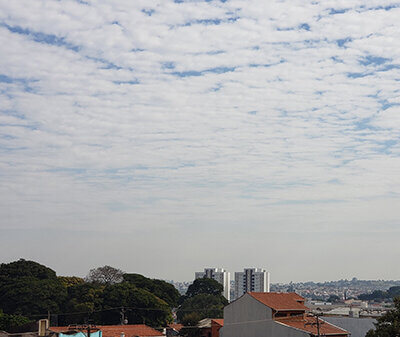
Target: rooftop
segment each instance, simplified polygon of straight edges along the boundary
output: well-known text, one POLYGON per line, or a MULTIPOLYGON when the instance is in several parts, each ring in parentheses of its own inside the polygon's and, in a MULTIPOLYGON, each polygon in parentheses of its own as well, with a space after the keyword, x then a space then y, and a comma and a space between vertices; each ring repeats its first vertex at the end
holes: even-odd
POLYGON ((299 295, 295 293, 290 293, 268 292, 249 292, 250 296, 251 296, 260 302, 273 309, 277 311, 287 311, 291 310, 296 311, 307 311, 310 309, 304 305, 305 299, 299 295))
MULTIPOLYGON (((133 325, 107 325, 95 326, 102 331, 102 337, 120 337, 122 332, 126 337, 150 337, 163 336, 162 333, 146 325, 142 324, 137 324, 133 325)), ((59 332, 68 331, 68 327, 50 327, 50 331, 59 332)))
POLYGON ((225 325, 224 324, 224 319, 212 319, 212 324, 213 322, 221 326, 225 325))
MULTIPOLYGON (((318 335, 317 326, 317 317, 305 316, 307 317, 291 317, 279 318, 275 321, 284 325, 292 327, 312 334, 316 336, 318 335)), ((327 335, 325 336, 334 335, 348 335, 349 333, 345 330, 340 328, 320 319, 319 318, 320 324, 320 335, 327 335)))

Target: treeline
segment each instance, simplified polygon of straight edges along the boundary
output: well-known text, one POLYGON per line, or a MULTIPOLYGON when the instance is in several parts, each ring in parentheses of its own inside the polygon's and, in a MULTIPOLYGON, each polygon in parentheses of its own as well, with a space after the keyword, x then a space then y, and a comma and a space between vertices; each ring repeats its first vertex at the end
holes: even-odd
POLYGON ((376 290, 371 293, 360 294, 358 297, 360 300, 367 301, 378 301, 380 302, 386 300, 391 300, 395 298, 400 296, 400 286, 392 286, 394 287, 390 287, 387 291, 377 290, 376 290))
POLYGON ((91 270, 86 278, 57 276, 55 271, 38 263, 21 259, 17 261, 0 265, 0 330, 7 330, 16 326, 50 316, 52 325, 63 325, 89 323, 101 325, 128 323, 133 324, 145 324, 155 327, 162 327, 173 321, 173 311, 177 310, 178 320, 183 322, 187 317, 194 321, 207 317, 218 318, 222 316, 223 307, 228 303, 221 294, 223 286, 214 280, 206 279, 196 280, 189 288, 186 296, 181 296, 173 285, 161 280, 151 279, 139 274, 124 273, 116 268, 105 266, 91 270))

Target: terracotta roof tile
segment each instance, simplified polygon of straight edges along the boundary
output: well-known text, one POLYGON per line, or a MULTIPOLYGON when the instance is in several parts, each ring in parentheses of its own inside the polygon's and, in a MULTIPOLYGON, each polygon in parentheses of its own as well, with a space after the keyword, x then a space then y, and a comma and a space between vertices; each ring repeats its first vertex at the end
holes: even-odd
POLYGON ((214 322, 219 325, 222 326, 224 326, 224 319, 212 319, 212 323, 214 322))
POLYGON ((172 324, 168 324, 168 328, 169 327, 179 332, 183 327, 183 325, 182 324, 174 323, 172 324))
MULTIPOLYGON (((109 325, 95 326, 102 331, 102 337, 120 337, 122 332, 124 333, 125 337, 148 337, 163 336, 162 332, 160 332, 146 325, 142 324, 135 325, 109 325)), ((60 332, 68 330, 68 327, 50 327, 50 330, 56 332, 60 332)))
POLYGON ((299 295, 295 293, 261 292, 248 292, 251 296, 267 306, 277 311, 293 310, 304 311, 310 310, 304 304, 305 299, 299 295))
MULTIPOLYGON (((316 317, 305 316, 305 318, 301 317, 293 317, 277 318, 276 321, 282 324, 304 331, 312 334, 316 336, 318 332, 317 333, 316 317)), ((345 330, 335 326, 327 322, 320 319, 320 335, 348 335, 349 333, 345 330)))

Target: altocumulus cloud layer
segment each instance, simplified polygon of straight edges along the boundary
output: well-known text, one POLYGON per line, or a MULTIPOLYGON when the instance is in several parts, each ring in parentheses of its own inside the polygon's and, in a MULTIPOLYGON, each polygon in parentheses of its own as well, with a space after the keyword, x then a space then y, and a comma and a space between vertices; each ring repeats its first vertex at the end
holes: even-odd
MULTIPOLYGON (((217 263, 237 268, 253 264, 272 265, 286 277, 297 278, 260 255, 278 251, 282 242, 309 247, 308 255, 315 249, 329 251, 325 258, 332 258, 340 246, 356 243, 369 250, 379 237, 382 245, 399 236, 400 180, 399 170, 400 78, 399 1, 302 1, 151 1, 0 0, 0 205, 1 227, 8 244, 2 256, 13 258, 21 254, 13 248, 24 230, 25 254, 47 261, 39 251, 40 233, 45 231, 52 242, 82 233, 91 236, 91 244, 108 248, 103 257, 91 256, 91 263, 114 262, 128 269, 138 268, 144 272, 161 268, 177 254, 155 249, 148 257, 157 261, 150 269, 148 261, 121 260, 118 253, 133 254, 165 239, 184 253, 188 261, 180 261, 175 274, 189 279, 193 269, 217 263), (238 247, 248 250, 253 244, 258 246, 258 253, 239 251, 238 247), (96 238, 97 233, 109 233, 107 238, 96 238)), ((280 255, 288 264, 297 252, 290 250, 280 255)), ((390 272, 374 276, 400 277, 390 272)), ((311 278, 317 274, 302 273, 301 278, 311 278)), ((71 264, 65 271, 79 270, 71 264)), ((391 253, 400 253, 394 246, 391 253)))

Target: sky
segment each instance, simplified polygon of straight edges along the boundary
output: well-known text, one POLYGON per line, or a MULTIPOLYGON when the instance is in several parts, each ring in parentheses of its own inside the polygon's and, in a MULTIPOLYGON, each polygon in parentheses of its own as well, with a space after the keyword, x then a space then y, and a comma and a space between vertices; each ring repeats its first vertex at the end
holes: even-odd
POLYGON ((271 272, 271 282, 330 280, 357 277, 361 279, 399 279, 400 235, 400 1, 379 0, 228 0, 222 1, 156 0, 0 0, 0 262, 6 263, 21 258, 36 260, 56 270, 58 274, 85 276, 91 268, 107 265, 161 279, 190 280, 205 267, 222 267, 232 272, 248 267, 263 267, 271 272))

